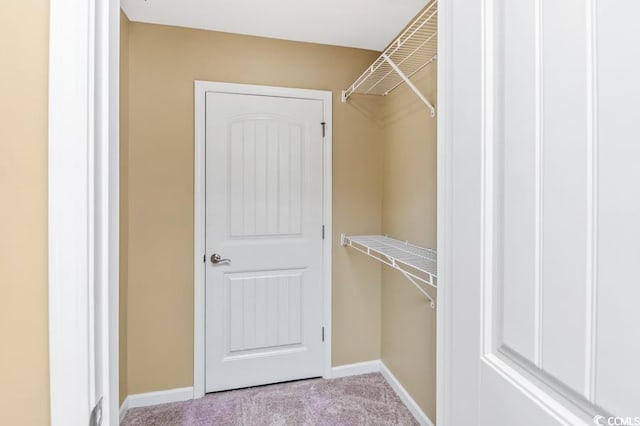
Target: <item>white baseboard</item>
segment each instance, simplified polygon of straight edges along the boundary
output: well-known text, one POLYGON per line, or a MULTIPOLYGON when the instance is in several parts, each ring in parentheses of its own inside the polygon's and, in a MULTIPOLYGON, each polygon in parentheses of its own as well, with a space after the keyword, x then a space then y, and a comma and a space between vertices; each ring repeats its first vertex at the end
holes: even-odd
POLYGON ((399 381, 386 366, 381 360, 380 365, 380 372, 390 385, 401 400, 417 420, 422 426, 434 426, 433 422, 429 418, 410 395, 407 390, 403 387, 399 381))
POLYGON ((384 363, 380 360, 369 361, 333 367, 331 371, 331 378, 338 378, 378 372, 382 374, 385 379, 419 423, 423 426, 433 426, 434 424, 419 406, 384 363))
POLYGON ((128 401, 128 409, 150 406, 167 403, 183 401, 193 399, 193 387, 186 387, 184 388, 178 388, 161 391, 130 395, 127 397, 128 401))
POLYGON ((168 403, 184 401, 193 399, 193 387, 187 387, 183 388, 179 388, 153 392, 130 395, 124 401, 120 408, 120 422, 124 419, 126 412, 130 409, 168 403))
POLYGON ((129 400, 127 396, 122 403, 120 407, 119 416, 119 424, 122 423, 123 420, 129 408, 129 400))
MULTIPOLYGON (((331 378, 338 378, 378 372, 381 373, 392 388, 416 419, 423 426, 433 426, 433 423, 398 380, 382 361, 377 360, 363 362, 333 367, 331 371, 331 378)), ((187 387, 140 394, 129 395, 123 402, 120 408, 120 423, 129 409, 182 401, 193 399, 193 387, 187 387)))
POLYGON ((370 361, 344 365, 331 368, 331 378, 338 378, 351 376, 371 373, 380 372, 381 370, 381 360, 374 360, 370 361))

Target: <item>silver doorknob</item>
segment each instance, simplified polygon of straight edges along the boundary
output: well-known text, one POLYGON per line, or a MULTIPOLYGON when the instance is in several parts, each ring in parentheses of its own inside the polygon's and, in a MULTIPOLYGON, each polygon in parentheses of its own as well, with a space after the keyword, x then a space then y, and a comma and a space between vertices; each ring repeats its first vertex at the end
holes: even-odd
POLYGON ((218 264, 229 263, 232 261, 229 259, 222 259, 220 255, 214 253, 211 257, 210 259, 212 264, 218 264))

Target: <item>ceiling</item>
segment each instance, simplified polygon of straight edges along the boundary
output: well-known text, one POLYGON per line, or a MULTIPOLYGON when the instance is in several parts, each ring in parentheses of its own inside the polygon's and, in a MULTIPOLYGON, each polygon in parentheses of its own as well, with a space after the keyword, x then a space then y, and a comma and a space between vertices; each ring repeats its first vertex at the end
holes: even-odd
POLYGON ((194 28, 290 40, 377 50, 383 50, 392 40, 426 4, 429 0, 121 0, 122 7, 130 20, 134 21, 194 28))

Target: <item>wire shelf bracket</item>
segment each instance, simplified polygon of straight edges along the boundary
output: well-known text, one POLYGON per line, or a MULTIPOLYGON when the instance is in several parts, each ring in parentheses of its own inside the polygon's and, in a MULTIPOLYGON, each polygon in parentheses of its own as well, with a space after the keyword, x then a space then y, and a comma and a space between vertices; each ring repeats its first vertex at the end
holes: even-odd
POLYGON ((397 270, 419 290, 429 301, 432 308, 436 308, 436 303, 432 296, 425 290, 425 285, 437 289, 437 252, 432 249, 425 248, 381 235, 348 236, 341 233, 341 246, 350 247, 379 261, 397 270))
POLYGON ((437 0, 433 0, 389 46, 372 65, 368 67, 360 77, 346 90, 342 90, 342 102, 346 102, 352 94, 360 94, 386 96, 404 82, 429 109, 432 117, 435 117, 436 111, 435 107, 413 83, 410 78, 422 69, 437 59, 437 0))

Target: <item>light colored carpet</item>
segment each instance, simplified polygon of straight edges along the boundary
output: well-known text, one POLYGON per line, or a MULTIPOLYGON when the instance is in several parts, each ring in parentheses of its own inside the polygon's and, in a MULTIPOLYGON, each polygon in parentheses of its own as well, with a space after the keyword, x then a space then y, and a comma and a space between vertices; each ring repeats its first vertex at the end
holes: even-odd
POLYGON ((352 425, 373 426, 394 425, 409 426, 418 424, 383 377, 376 373, 328 380, 315 379, 209 394, 201 399, 134 409, 130 410, 123 421, 122 426, 209 426, 213 425, 220 426, 342 426, 352 425))

